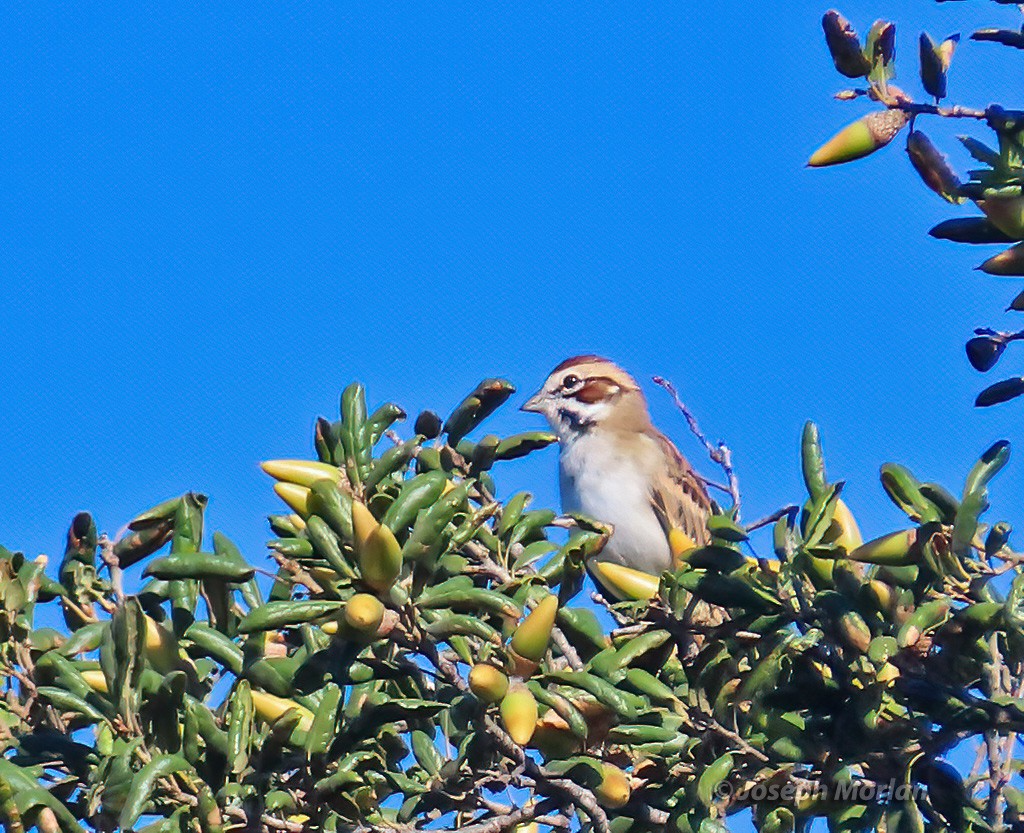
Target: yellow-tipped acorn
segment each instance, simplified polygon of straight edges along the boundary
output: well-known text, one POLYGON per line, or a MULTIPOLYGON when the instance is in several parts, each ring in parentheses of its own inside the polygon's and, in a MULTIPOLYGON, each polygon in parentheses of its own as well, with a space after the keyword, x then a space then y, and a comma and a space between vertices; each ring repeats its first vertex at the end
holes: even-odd
POLYGON ((146 655, 155 670, 163 674, 169 673, 177 668, 179 664, 179 656, 177 642, 174 634, 147 615, 145 619, 146 623, 146 655))
POLYGON ((355 500, 352 503, 352 515, 354 542, 357 553, 361 551, 370 534, 379 526, 379 522, 362 502, 355 500))
POLYGON ((469 675, 469 686, 474 695, 482 702, 488 704, 500 702, 508 692, 509 680, 505 673, 496 667, 488 663, 477 663, 471 669, 469 675))
POLYGON ((900 110, 884 110, 874 112, 846 126, 813 153, 807 163, 811 167, 821 167, 849 162, 868 155, 888 144, 908 122, 908 116, 900 110))
POLYGON ((314 715, 309 709, 292 700, 280 697, 258 690, 252 690, 251 697, 255 714, 265 722, 272 723, 290 710, 296 710, 300 716, 297 728, 304 732, 308 732, 312 725, 314 715))
MULTIPOLYGON (((833 518, 833 525, 838 525, 838 536, 834 539, 834 543, 841 547, 848 553, 863 545, 863 539, 857 523, 851 511, 845 502, 840 498, 837 502, 833 518)), ((829 526, 831 532, 833 527, 829 526)))
POLYGON ((88 669, 80 672, 82 677, 85 681, 94 691, 105 694, 108 693, 108 685, 103 671, 98 669, 88 669))
POLYGON ((890 566, 909 566, 915 563, 912 551, 917 538, 917 529, 909 529, 886 535, 868 542, 849 552, 848 557, 854 561, 890 566))
POLYGON ((275 492, 292 510, 303 518, 308 517, 309 513, 308 506, 308 501, 310 494, 309 488, 296 484, 284 482, 276 482, 273 487, 275 492))
POLYGON ((260 464, 262 470, 276 480, 308 487, 318 480, 329 479, 339 483, 342 475, 340 468, 322 462, 293 459, 266 460, 260 464))
POLYGON ((672 556, 677 563, 682 555, 696 547, 696 542, 682 530, 677 528, 671 528, 668 533, 668 540, 672 556))
MULTIPOLYGON (((402 549, 389 527, 377 523, 358 547, 359 563, 361 576, 364 582, 379 592, 387 591, 393 586, 401 571, 402 565, 402 549)), ((353 503, 353 507, 362 504, 353 503)), ((353 517, 357 514, 354 510, 353 517)))
POLYGON ((604 807, 610 809, 617 809, 622 807, 630 800, 631 790, 629 778, 625 772, 612 764, 604 763, 601 782, 594 791, 599 803, 604 807))
POLYGON ((500 712, 504 726, 510 737, 519 745, 524 746, 532 739, 538 718, 538 705, 534 696, 522 682, 516 682, 511 685, 500 705, 500 712))
POLYGON ((602 561, 593 561, 590 566, 593 572, 603 588, 619 599, 643 601, 655 597, 658 593, 660 582, 660 577, 614 563, 602 561))
POLYGON ((366 593, 356 593, 346 604, 344 610, 344 620, 349 627, 363 635, 374 635, 380 626, 384 616, 385 610, 384 606, 378 598, 366 593))
POLYGON ((522 658, 539 663, 547 650, 558 607, 558 598, 553 594, 548 594, 539 602, 531 613, 520 623, 512 637, 511 649, 522 658))

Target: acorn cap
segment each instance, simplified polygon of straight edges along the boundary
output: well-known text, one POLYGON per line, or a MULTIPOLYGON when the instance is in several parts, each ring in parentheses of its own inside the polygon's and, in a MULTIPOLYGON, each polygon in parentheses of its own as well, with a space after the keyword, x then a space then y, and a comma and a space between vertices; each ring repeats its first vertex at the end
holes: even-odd
POLYGON ((547 650, 558 609, 558 598, 553 594, 548 594, 539 602, 531 613, 520 623, 512 637, 511 649, 528 661, 539 662, 547 650))

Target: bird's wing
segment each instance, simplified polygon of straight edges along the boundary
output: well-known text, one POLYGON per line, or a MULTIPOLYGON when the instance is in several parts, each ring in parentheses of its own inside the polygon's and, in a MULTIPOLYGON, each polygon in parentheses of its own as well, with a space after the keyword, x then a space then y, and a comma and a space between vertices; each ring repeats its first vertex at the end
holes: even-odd
POLYGON ((703 482, 687 461, 668 438, 658 432, 655 437, 663 453, 666 463, 664 470, 655 476, 651 489, 651 503, 667 535, 673 529, 680 530, 698 545, 706 544, 710 539, 705 522, 711 511, 711 500, 703 482))

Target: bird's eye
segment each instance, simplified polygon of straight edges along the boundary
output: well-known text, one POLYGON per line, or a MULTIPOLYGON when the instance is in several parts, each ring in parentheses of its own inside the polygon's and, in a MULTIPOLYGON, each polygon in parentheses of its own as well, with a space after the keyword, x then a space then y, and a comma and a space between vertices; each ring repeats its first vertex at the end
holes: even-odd
POLYGON ((579 376, 572 374, 566 376, 563 380, 562 387, 567 390, 576 387, 580 382, 579 376))

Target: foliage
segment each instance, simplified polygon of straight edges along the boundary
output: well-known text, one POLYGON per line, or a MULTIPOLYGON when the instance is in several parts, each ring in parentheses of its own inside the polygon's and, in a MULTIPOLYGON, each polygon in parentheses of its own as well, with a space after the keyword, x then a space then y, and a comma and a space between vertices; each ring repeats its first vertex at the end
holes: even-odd
MULTIPOLYGON (((863 46, 852 26, 838 11, 829 10, 822 21, 827 45, 837 70, 847 78, 864 79, 866 86, 837 92, 836 98, 845 102, 865 98, 883 106, 838 132, 809 158, 812 168, 844 163, 872 154, 891 142, 909 123, 906 150, 911 163, 925 184, 945 201, 957 205, 971 202, 981 211, 981 215, 955 218, 940 223, 929 232, 933 237, 958 243, 1013 245, 983 261, 977 268, 995 276, 1024 277, 1024 111, 992 104, 982 110, 942 103, 947 96, 948 74, 961 35, 954 34, 938 42, 925 32, 920 35, 917 59, 921 84, 931 102, 918 102, 890 81, 895 75, 895 24, 882 20, 874 22, 863 46), (995 148, 967 134, 957 137, 978 166, 963 181, 917 124, 930 117, 982 121, 993 136, 995 148)), ((979 327, 965 347, 972 367, 984 373, 993 368, 1010 342, 1024 339, 1024 332, 1004 332, 979 327)), ((1011 377, 990 385, 977 396, 976 406, 990 406, 1024 395, 1024 377, 1011 377)), ((1024 50, 1024 26, 1020 31, 986 28, 972 32, 970 39, 1024 50)), ((1024 311, 1024 291, 1012 300, 1006 311, 1024 311)))
POLYGON ((319 461, 272 461, 264 465, 293 513, 271 516, 273 576, 266 599, 255 576, 266 560, 249 561, 219 532, 206 550, 204 498, 191 492, 138 515, 117 543, 100 536, 89 514, 73 519, 57 581, 45 575, 46 560, 0 551, 0 669, 8 686, 1 706, 0 817, 11 832, 36 824, 40 830, 411 830, 429 826, 495 833, 531 822, 596 831, 722 831, 725 817, 750 805, 761 831, 801 830, 815 816, 828 816, 832 830, 990 830, 1023 811, 1021 794, 1006 784, 1015 767, 1012 734, 1024 729, 1024 702, 1017 697, 1024 664, 1024 576, 1005 524, 981 527, 989 482, 1008 459, 1008 444, 994 444, 970 471, 960 499, 892 464, 882 468, 882 486, 909 519, 907 528, 863 545, 837 483, 827 481, 816 429, 808 424, 801 444, 807 501, 776 514, 773 559, 750 556, 748 533, 729 511, 711 517, 712 544, 682 553, 680 565, 628 600, 605 604, 610 633, 580 596, 586 560, 600 551, 609 530, 580 517, 565 538, 553 511, 529 508, 529 494, 497 500, 493 467, 553 442, 546 432, 467 438, 514 390, 503 380, 485 380, 445 420, 421 413, 407 441, 391 429, 405 414, 389 403, 368 415, 360 385, 345 389, 339 421, 317 420, 314 441, 319 461), (990 775, 963 781, 942 757, 970 737, 986 739, 990 775), (124 594, 122 569, 142 561, 148 580, 135 595, 124 594), (888 805, 875 787, 894 784, 922 788, 888 805), (722 617, 693 618, 694 598, 719 607, 722 617), (843 785, 873 788, 868 799, 834 791, 843 785), (1014 578, 1008 597, 997 588, 1006 572, 1014 578), (40 626, 62 616, 64 629, 40 626))

